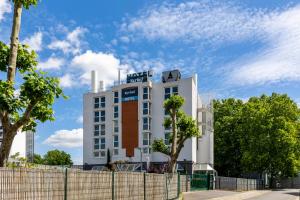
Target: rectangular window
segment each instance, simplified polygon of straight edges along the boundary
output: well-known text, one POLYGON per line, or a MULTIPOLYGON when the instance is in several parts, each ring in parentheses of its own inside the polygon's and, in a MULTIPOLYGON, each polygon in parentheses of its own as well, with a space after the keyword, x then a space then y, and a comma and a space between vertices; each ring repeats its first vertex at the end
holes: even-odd
POLYGON ((100 128, 99 125, 95 125, 94 128, 94 136, 99 136, 100 132, 100 128))
POLYGON ((94 122, 99 122, 100 120, 100 115, 99 111, 95 111, 97 112, 94 112, 94 122))
POLYGON ((149 130, 149 118, 145 117, 144 119, 143 117, 143 130, 149 130))
POLYGON ((119 129, 118 120, 114 120, 114 132, 117 133, 119 132, 119 129))
POLYGON ((118 107, 119 106, 114 106, 114 118, 118 118, 118 109, 119 111, 118 107))
POLYGON ((149 148, 145 147, 147 148, 143 148, 143 153, 145 154, 149 154, 149 148))
POLYGON ((105 111, 101 111, 101 122, 105 122, 105 111))
POLYGON ((113 153, 114 155, 118 155, 119 154, 119 150, 118 149, 114 149, 113 153))
POLYGON ((119 140, 118 137, 119 139, 118 135, 114 135, 114 147, 118 148, 119 146, 119 140))
POLYGON ((99 150, 100 146, 99 145, 99 140, 100 139, 96 138, 94 140, 94 148, 95 150, 99 150))
POLYGON ((149 88, 148 87, 144 87, 143 90, 143 99, 146 100, 148 99, 149 95, 149 88))
POLYGON ((170 145, 170 134, 171 133, 167 132, 165 134, 165 143, 166 145, 170 145))
POLYGON ((100 139, 101 143, 101 149, 105 149, 105 138, 102 138, 100 139))
POLYGON ((170 98, 171 94, 171 88, 167 87, 166 89, 165 87, 165 93, 164 98, 166 99, 170 98))
POLYGON ((143 145, 146 146, 150 145, 149 142, 149 133, 143 133, 143 145))
POLYGON ((99 105, 100 101, 99 98, 94 98, 94 107, 95 109, 99 108, 100 104, 99 105))
POLYGON ((101 108, 105 108, 105 97, 101 97, 101 108))
POLYGON ((149 113, 149 107, 148 109, 149 105, 148 107, 149 103, 148 102, 144 102, 143 105, 143 115, 148 115, 149 113))
POLYGON ((102 124, 101 127, 101 135, 105 135, 105 124, 102 124))
POLYGON ((99 152, 94 152, 94 157, 99 157, 100 153, 99 155, 99 152))
POLYGON ((178 86, 174 86, 172 89, 172 94, 174 95, 178 95, 178 86))
POLYGON ((114 92, 114 103, 118 103, 119 101, 119 94, 118 96, 119 93, 118 92, 114 92))
POLYGON ((101 157, 105 157, 106 153, 106 151, 100 151, 100 155, 101 157))

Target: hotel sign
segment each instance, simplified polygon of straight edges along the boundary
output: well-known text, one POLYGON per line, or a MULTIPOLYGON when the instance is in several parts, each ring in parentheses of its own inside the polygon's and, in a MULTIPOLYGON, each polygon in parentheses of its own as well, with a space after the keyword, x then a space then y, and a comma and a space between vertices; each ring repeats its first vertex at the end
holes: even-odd
POLYGON ((148 77, 152 77, 153 74, 152 71, 144 71, 146 72, 141 72, 130 74, 127 75, 127 83, 143 82, 147 82, 148 81, 148 77))
POLYGON ((122 89, 122 102, 133 101, 134 101, 138 100, 138 87, 134 87, 132 88, 128 88, 122 89))

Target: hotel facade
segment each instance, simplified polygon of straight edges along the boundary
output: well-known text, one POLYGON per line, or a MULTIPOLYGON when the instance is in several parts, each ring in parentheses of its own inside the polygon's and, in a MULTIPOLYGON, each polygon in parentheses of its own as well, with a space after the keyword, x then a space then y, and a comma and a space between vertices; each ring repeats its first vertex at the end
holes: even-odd
POLYGON ((182 108, 185 112, 198 122, 198 126, 201 131, 202 136, 198 138, 194 137, 187 140, 186 141, 178 159, 178 163, 190 164, 189 166, 197 165, 204 169, 212 169, 214 161, 213 152, 213 143, 212 110, 209 104, 203 106, 198 89, 198 83, 196 74, 190 77, 182 78, 178 70, 162 72, 161 81, 156 82, 151 80, 152 75, 151 71, 132 74, 127 75, 126 83, 122 84, 120 82, 109 89, 105 90, 102 81, 98 82, 97 77, 97 72, 92 71, 92 91, 84 94, 83 101, 83 164, 91 166, 99 166, 107 164, 108 148, 111 155, 111 161, 126 161, 130 163, 165 163, 170 159, 165 155, 151 150, 151 144, 154 139, 163 138, 166 144, 169 145, 169 137, 171 130, 164 127, 163 122, 167 116, 163 107, 163 102, 172 95, 179 95, 185 98, 185 102, 182 108))

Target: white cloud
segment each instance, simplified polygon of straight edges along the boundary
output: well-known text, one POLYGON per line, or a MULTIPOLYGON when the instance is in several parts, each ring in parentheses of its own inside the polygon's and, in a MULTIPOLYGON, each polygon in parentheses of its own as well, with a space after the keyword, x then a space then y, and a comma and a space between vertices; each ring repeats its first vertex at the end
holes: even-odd
POLYGON ((74 57, 71 63, 72 67, 79 69, 83 72, 83 74, 80 78, 82 84, 86 84, 89 85, 90 83, 90 74, 92 70, 94 70, 98 71, 98 77, 99 81, 103 80, 105 84, 111 85, 118 77, 118 69, 120 68, 129 70, 130 69, 128 65, 122 65, 119 59, 114 56, 113 54, 109 54, 101 52, 94 52, 89 50, 82 54, 74 57))
POLYGON ((29 45, 30 48, 35 51, 41 51, 42 49, 42 40, 43 36, 42 32, 38 32, 34 33, 31 37, 27 38, 26 37, 22 43, 29 45))
POLYGON ((300 10, 300 6, 296 6, 285 11, 281 12, 272 13, 271 17, 265 18, 260 22, 262 29, 265 33, 264 34, 266 45, 262 50, 257 53, 252 54, 239 60, 234 63, 229 63, 232 67, 233 71, 230 70, 229 80, 235 84, 242 85, 250 85, 272 83, 283 81, 300 81, 300 10))
POLYGON ((51 57, 46 61, 44 62, 40 62, 38 66, 39 69, 48 70, 61 69, 59 68, 65 64, 65 60, 63 58, 51 57))
POLYGON ((83 116, 81 116, 83 115, 79 116, 76 120, 77 123, 82 124, 83 122, 83 116))
POLYGON ((4 18, 5 13, 10 13, 11 11, 11 5, 9 1, 7 0, 1 0, 0 3, 0 23, 4 18))
POLYGON ((261 19, 262 13, 255 10, 245 10, 238 6, 228 2, 216 1, 192 1, 178 4, 170 4, 164 3, 142 11, 139 17, 130 19, 122 24, 121 29, 125 32, 152 40, 153 39, 162 39, 172 41, 176 41, 180 39, 184 41, 202 40, 204 42, 216 43, 221 42, 234 41, 247 38, 255 34, 259 34, 260 30, 256 22, 261 19))
POLYGON ((46 139, 43 143, 43 144, 47 144, 56 147, 64 147, 69 148, 82 147, 83 137, 83 129, 81 128, 77 129, 67 130, 61 130, 57 131, 52 135, 46 139))
POLYGON ((48 46, 49 49, 56 50, 61 50, 64 54, 68 54, 70 53, 74 55, 75 55, 79 54, 82 50, 82 38, 87 31, 87 29, 80 27, 78 27, 72 31, 68 33, 67 32, 66 39, 64 40, 58 40, 56 39, 51 42, 48 46))
POLYGON ((65 74, 64 76, 60 77, 60 86, 65 88, 69 88, 75 85, 76 85, 75 82, 70 74, 65 74))

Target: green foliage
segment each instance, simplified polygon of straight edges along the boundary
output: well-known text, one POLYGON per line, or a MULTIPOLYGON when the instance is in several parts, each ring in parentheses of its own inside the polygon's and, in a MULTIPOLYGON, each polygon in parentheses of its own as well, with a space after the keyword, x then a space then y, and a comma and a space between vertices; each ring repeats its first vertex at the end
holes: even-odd
MULTIPOLYGON (((11 122, 20 122, 20 126, 22 126, 23 131, 28 130, 34 130, 36 126, 36 120, 43 122, 50 120, 54 120, 52 105, 53 105, 55 98, 63 97, 66 98, 63 93, 59 85, 59 80, 56 78, 47 76, 45 72, 40 71, 36 69, 37 63, 37 56, 34 51, 29 51, 27 45, 19 45, 17 60, 17 68, 23 81, 20 86, 19 96, 15 94, 16 89, 14 87, 13 83, 1 80, 0 81, 0 112, 7 111, 10 115, 11 122)), ((9 47, 0 41, 0 72, 6 72, 8 67, 9 47)))
POLYGON ((164 107, 167 113, 170 113, 171 115, 178 112, 178 111, 182 106, 184 103, 184 98, 178 95, 174 95, 172 96, 166 100, 165 99, 164 106, 164 107))
POLYGON ((248 102, 243 103, 239 100, 230 99, 214 102, 215 115, 215 154, 216 166, 221 175, 234 174, 238 174, 256 172, 261 173, 266 172, 270 174, 272 179, 282 176, 288 177, 296 175, 300 169, 300 115, 300 111, 295 102, 290 99, 287 95, 282 95, 274 93, 270 96, 263 95, 260 97, 251 97, 248 102), (233 166, 234 172, 230 171, 230 166, 233 166))
POLYGON ((19 4, 19 3, 26 9, 30 9, 28 8, 32 5, 34 5, 34 6, 38 4, 39 0, 12 0, 15 4, 19 4))
POLYGON ((43 160, 45 165, 72 165, 73 163, 71 159, 71 155, 63 151, 60 151, 56 149, 57 150, 48 151, 44 156, 43 160))
POLYGON ((170 150, 169 146, 167 146, 162 138, 158 139, 155 139, 152 144, 152 148, 154 152, 159 152, 164 154, 170 156, 170 150))
POLYGON ((231 98, 223 100, 214 100, 214 131, 215 143, 214 147, 215 161, 215 169, 218 171, 219 175, 236 177, 240 176, 242 172, 241 163, 241 151, 240 138, 243 133, 241 125, 241 120, 243 104, 242 100, 238 100, 231 98))
POLYGON ((34 154, 33 161, 34 164, 43 164, 44 162, 44 161, 41 155, 37 154, 34 154))

